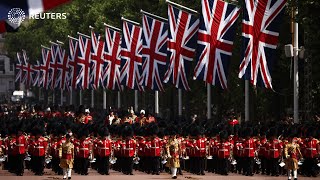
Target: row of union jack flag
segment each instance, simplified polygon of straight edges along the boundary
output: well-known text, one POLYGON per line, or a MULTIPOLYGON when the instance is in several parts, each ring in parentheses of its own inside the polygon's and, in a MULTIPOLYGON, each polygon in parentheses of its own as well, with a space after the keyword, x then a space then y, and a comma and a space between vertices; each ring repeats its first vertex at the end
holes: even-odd
MULTIPOLYGON (((174 4, 168 4, 168 20, 145 12, 142 17, 142 27, 137 23, 123 18, 122 30, 106 25, 104 38, 92 29, 89 37, 80 33, 78 38, 69 37, 69 51, 67 52, 61 45, 53 43, 50 48, 42 47, 42 59, 31 65, 25 51, 17 53, 16 80, 29 86, 42 87, 48 89, 60 89, 64 90, 79 89, 94 89, 103 88, 113 90, 122 90, 124 86, 133 89, 144 91, 145 88, 153 90, 164 91, 164 83, 170 82, 177 88, 190 90, 188 80, 193 59, 197 59, 193 75, 193 79, 201 80, 212 85, 227 89, 228 67, 232 53, 237 20, 241 12, 240 8, 233 4, 219 0, 201 0, 202 10, 199 18, 193 13, 174 4)), ((267 88, 272 88, 271 68, 274 52, 277 46, 279 33, 279 15, 286 4, 286 0, 245 0, 242 23, 243 53, 239 68, 239 78, 249 79, 253 85, 261 85, 267 88)))

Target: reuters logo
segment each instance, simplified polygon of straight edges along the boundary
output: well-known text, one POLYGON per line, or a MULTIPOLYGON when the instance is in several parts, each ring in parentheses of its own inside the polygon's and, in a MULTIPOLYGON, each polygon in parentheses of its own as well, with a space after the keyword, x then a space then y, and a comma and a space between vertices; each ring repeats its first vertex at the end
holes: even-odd
POLYGON ((8 19, 11 23, 19 25, 20 24, 25 20, 25 13, 22 9, 18 8, 12 8, 8 13, 8 19))

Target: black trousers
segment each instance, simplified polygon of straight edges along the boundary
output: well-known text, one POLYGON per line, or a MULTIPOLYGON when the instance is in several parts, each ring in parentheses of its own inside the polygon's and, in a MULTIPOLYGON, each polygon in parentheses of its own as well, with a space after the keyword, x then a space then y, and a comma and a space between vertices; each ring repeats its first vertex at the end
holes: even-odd
POLYGON ((266 159, 265 157, 261 156, 259 156, 259 158, 261 161, 261 172, 263 175, 266 171, 267 164, 266 159))
POLYGON ((100 161, 99 159, 99 163, 97 163, 98 165, 98 169, 100 174, 109 174, 109 156, 105 157, 99 157, 100 161))
POLYGON ((132 174, 133 168, 133 157, 123 157, 122 170, 123 173, 126 174, 132 174))
POLYGON ((190 157, 189 161, 190 163, 190 173, 196 173, 196 168, 197 170, 196 163, 196 158, 194 157, 190 157))
POLYGON ((53 157, 51 161, 52 167, 52 169, 55 173, 62 174, 62 168, 60 166, 60 158, 58 157, 53 157))
POLYGON ((44 166, 45 160, 45 156, 33 156, 34 159, 33 164, 34 167, 33 168, 36 175, 42 175, 44 172, 44 166))
POLYGON ((196 157, 195 160, 195 171, 197 172, 194 172, 198 174, 200 173, 204 173, 205 167, 205 157, 196 157))
POLYGON ((87 175, 88 173, 89 159, 87 158, 79 158, 79 173, 82 175, 87 175))
POLYGON ((279 158, 270 158, 270 162, 271 166, 270 167, 270 171, 271 175, 278 175, 279 173, 279 158))
POLYGON ((151 157, 151 164, 152 162, 151 166, 152 168, 151 169, 152 173, 159 173, 160 163, 160 157, 151 157))
POLYGON ((314 176, 315 178, 318 173, 319 169, 317 165, 317 159, 315 158, 305 158, 305 160, 303 164, 304 168, 303 168, 305 172, 304 171, 305 175, 310 176, 314 176))
POLYGON ((16 167, 16 173, 19 174, 23 174, 24 172, 24 160, 25 154, 18 154, 16 157, 16 163, 15 161, 16 167))
POLYGON ((219 165, 218 173, 224 175, 228 175, 228 170, 229 172, 228 168, 229 170, 228 165, 229 161, 228 158, 218 158, 218 162, 220 166, 219 165))
POLYGON ((246 173, 245 171, 246 175, 253 175, 254 158, 255 157, 245 157, 245 165, 246 173))

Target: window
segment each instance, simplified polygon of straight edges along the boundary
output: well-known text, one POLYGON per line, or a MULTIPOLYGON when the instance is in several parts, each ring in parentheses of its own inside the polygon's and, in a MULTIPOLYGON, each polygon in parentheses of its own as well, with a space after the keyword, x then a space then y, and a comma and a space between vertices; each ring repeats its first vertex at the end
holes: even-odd
POLYGON ((14 90, 14 82, 13 81, 9 81, 9 89, 10 91, 14 90))
POLYGON ((14 63, 12 62, 10 62, 10 71, 13 71, 14 69, 14 63))
POLYGON ((5 71, 5 67, 4 60, 2 59, 0 59, 0 72, 3 71, 4 72, 5 71))

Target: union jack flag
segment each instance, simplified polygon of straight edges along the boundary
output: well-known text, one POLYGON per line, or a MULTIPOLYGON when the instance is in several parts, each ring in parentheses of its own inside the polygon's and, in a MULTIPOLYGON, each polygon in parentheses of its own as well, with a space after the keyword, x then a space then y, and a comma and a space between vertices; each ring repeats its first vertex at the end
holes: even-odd
POLYGON ((40 71, 40 62, 37 60, 35 65, 32 66, 32 71, 31 78, 32 76, 31 82, 32 86, 37 87, 39 87, 40 71))
POLYGON ((68 83, 68 87, 70 87, 74 89, 76 89, 77 69, 77 63, 78 47, 78 41, 74 39, 70 38, 69 39, 69 59, 68 63, 69 69, 69 80, 67 81, 68 83))
POLYGON ((20 52, 17 52, 17 60, 15 68, 16 68, 16 75, 15 82, 17 82, 22 83, 23 73, 23 64, 24 62, 22 58, 23 58, 20 52))
POLYGON ((54 89, 60 86, 61 81, 61 77, 58 73, 59 64, 58 66, 59 61, 60 47, 58 45, 52 44, 51 47, 51 54, 50 69, 50 88, 53 89, 54 89))
POLYGON ((40 75, 39 84, 38 82, 39 87, 43 87, 47 89, 48 89, 49 85, 49 80, 50 80, 49 76, 50 72, 49 73, 51 58, 51 51, 49 49, 43 48, 42 49, 42 62, 40 66, 40 75))
POLYGON ((65 90, 67 88, 68 82, 67 84, 68 78, 68 73, 69 69, 68 62, 68 58, 65 49, 64 49, 60 47, 59 50, 59 56, 57 64, 58 72, 59 73, 57 77, 61 79, 57 80, 61 83, 60 84, 59 88, 63 90, 65 90))
POLYGON ((164 91, 164 88, 162 82, 165 71, 167 54, 167 45, 168 27, 167 23, 155 19, 147 15, 143 15, 143 44, 142 55, 143 61, 142 72, 143 86, 147 86, 150 89, 155 90, 164 91))
POLYGON ((187 79, 190 70, 190 66, 192 61, 195 54, 195 50, 197 37, 197 33, 199 28, 199 20, 193 15, 187 12, 177 8, 169 4, 168 7, 169 29, 168 50, 170 59, 167 65, 168 67, 167 71, 165 74, 164 82, 167 83, 170 79, 176 88, 182 88, 189 91, 190 89, 187 79))
POLYGON ((79 38, 78 42, 79 44, 79 49, 78 53, 77 60, 76 59, 78 65, 77 70, 78 70, 76 83, 79 89, 89 89, 90 79, 89 72, 90 74, 90 57, 91 53, 90 52, 91 48, 91 44, 90 39, 87 38, 80 35, 79 38))
POLYGON ((91 31, 91 66, 90 73, 91 71, 90 78, 90 83, 92 88, 95 89, 99 88, 102 80, 102 72, 105 61, 103 56, 104 48, 104 42, 99 34, 94 33, 94 31, 91 31))
POLYGON ((108 27, 105 27, 105 41, 104 58, 107 62, 107 64, 105 64, 103 72, 102 77, 104 83, 104 87, 111 90, 122 90, 122 88, 120 78, 120 69, 121 59, 120 55, 121 49, 120 45, 121 39, 121 33, 108 27))
POLYGON ((124 84, 131 89, 138 89, 139 91, 143 91, 143 88, 140 75, 142 62, 142 53, 141 55, 142 47, 142 41, 141 37, 142 31, 140 27, 124 20, 123 23, 123 34, 121 46, 121 80, 123 84, 124 84))
POLYGON ((30 62, 29 63, 29 58, 28 58, 25 50, 21 50, 23 51, 23 66, 22 66, 24 74, 22 81, 22 83, 26 85, 28 89, 30 86, 31 88, 32 80, 32 66, 30 62))
POLYGON ((279 15, 286 3, 286 0, 245 0, 245 6, 242 25, 242 34, 244 42, 244 56, 240 65, 239 79, 240 78, 250 79, 252 84, 256 85, 258 81, 260 85, 261 83, 265 88, 272 89, 271 78, 270 70, 273 59, 274 54, 274 50, 277 46, 279 33, 279 20, 280 16, 279 15))
POLYGON ((223 89, 227 89, 227 70, 229 63, 230 57, 232 54, 233 43, 235 28, 235 23, 240 13, 240 9, 236 7, 236 6, 220 0, 202 0, 202 15, 200 19, 200 27, 198 35, 197 58, 198 62, 195 68, 194 73, 194 78, 201 80, 213 85, 220 85, 223 89))

